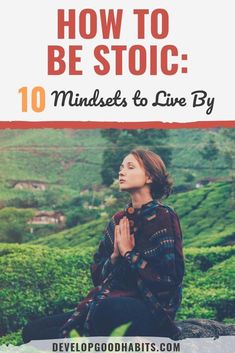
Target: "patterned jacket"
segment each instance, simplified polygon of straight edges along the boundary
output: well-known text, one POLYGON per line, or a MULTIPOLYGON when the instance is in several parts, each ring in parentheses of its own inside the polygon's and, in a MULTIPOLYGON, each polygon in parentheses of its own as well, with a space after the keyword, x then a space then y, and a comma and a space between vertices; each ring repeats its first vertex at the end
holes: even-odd
POLYGON ((115 297, 124 296, 131 296, 145 300, 152 313, 156 318, 156 333, 162 332, 167 334, 170 338, 177 338, 180 333, 174 323, 175 314, 180 305, 182 297, 182 281, 184 273, 184 261, 182 249, 182 234, 178 218, 176 214, 172 209, 157 202, 152 201, 140 207, 142 209, 133 209, 131 202, 124 211, 119 212, 114 215, 108 225, 103 238, 99 245, 98 251, 94 254, 94 261, 91 267, 91 275, 95 287, 91 289, 87 296, 79 304, 74 313, 61 329, 61 337, 68 337, 69 331, 73 328, 80 329, 83 334, 89 336, 90 326, 92 320, 92 316, 99 301, 111 296, 115 297), (114 228, 125 215, 129 220, 131 231, 135 238, 135 247, 127 257, 119 257, 118 261, 113 265, 110 258, 114 248, 114 228))
POLYGON ((98 250, 94 256, 94 262, 91 267, 91 273, 93 282, 95 286, 99 285, 108 277, 110 273, 116 269, 116 273, 110 280, 110 286, 111 290, 135 291, 135 295, 140 297, 146 301, 158 319, 174 320, 176 312, 180 305, 182 297, 182 283, 184 272, 184 260, 182 248, 182 234, 178 217, 174 211, 170 208, 154 201, 152 201, 140 207, 142 209, 135 210, 130 203, 125 210, 117 213, 113 216, 106 230, 104 237, 99 246, 98 250), (127 259, 121 257, 115 265, 112 265, 110 257, 113 251, 114 243, 114 228, 124 216, 128 217, 132 232, 135 238, 135 247, 127 259))

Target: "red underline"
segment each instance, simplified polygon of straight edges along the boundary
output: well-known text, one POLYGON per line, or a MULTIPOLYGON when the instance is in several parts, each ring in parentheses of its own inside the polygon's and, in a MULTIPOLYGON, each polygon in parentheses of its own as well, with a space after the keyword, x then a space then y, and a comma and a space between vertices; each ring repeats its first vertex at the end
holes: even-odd
POLYGON ((235 120, 231 121, 200 121, 184 123, 172 122, 174 123, 160 122, 101 122, 87 121, 83 122, 79 121, 42 121, 36 122, 14 121, 0 122, 0 129, 40 129, 44 128, 61 129, 107 129, 111 128, 118 129, 148 129, 152 128, 161 129, 193 129, 216 128, 220 127, 227 128, 235 128, 235 120))

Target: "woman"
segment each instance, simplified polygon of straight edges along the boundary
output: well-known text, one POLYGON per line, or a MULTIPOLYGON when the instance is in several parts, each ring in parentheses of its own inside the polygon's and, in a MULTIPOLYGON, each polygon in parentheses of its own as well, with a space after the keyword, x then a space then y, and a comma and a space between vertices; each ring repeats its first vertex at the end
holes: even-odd
POLYGON ((94 262, 91 267, 92 280, 95 286, 78 306, 74 314, 69 313, 42 319, 28 325, 23 331, 23 338, 26 343, 32 339, 42 339, 68 337, 71 329, 76 328, 81 334, 89 336, 107 336, 117 327, 126 323, 130 323, 125 336, 165 336, 175 339, 179 338, 179 330, 174 323, 174 319, 181 302, 181 288, 184 271, 184 262, 182 248, 182 236, 178 217, 172 209, 161 204, 158 200, 169 195, 171 188, 171 183, 164 164, 160 157, 151 151, 140 149, 131 151, 124 159, 119 170, 119 185, 121 191, 126 191, 131 195, 131 200, 126 209, 115 214, 112 218, 107 228, 104 236, 94 257, 94 262))

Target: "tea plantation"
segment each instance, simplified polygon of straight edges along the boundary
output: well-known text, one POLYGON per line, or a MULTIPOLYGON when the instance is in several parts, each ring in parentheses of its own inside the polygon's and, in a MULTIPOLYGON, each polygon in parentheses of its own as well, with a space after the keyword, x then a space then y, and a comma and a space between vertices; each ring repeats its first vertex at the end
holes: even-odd
MULTIPOLYGON (((1 335, 5 336, 10 334, 8 343, 16 340, 16 344, 21 342, 18 332, 28 320, 35 319, 41 316, 71 310, 88 291, 92 285, 89 273, 89 268, 95 248, 87 248, 83 250, 78 246, 70 250, 52 249, 45 246, 15 245, 0 245, 0 266, 5 269, 0 274, 1 291, 0 296, 1 305, 0 314, 1 335), (16 332, 16 336, 10 333, 16 332)), ((185 250, 186 267, 187 269, 184 284, 184 293, 182 307, 178 314, 177 319, 193 318, 209 318, 227 322, 234 318, 235 298, 234 272, 235 260, 235 245, 225 247, 214 247, 202 249, 190 248, 185 250)), ((6 342, 7 338, 2 337, 0 343, 6 342)))
MULTIPOLYGON (((102 236, 108 217, 104 215, 98 219, 75 227, 56 234, 46 236, 22 245, 10 244, 0 244, 0 251, 0 303, 0 333, 1 337, 0 344, 9 343, 22 344, 20 332, 22 328, 28 321, 46 315, 72 310, 81 299, 85 296, 92 285, 89 273, 89 269, 93 255, 102 236)), ((235 247, 234 243, 235 231, 234 221, 235 213, 233 206, 231 183, 215 183, 206 187, 171 196, 168 202, 180 216, 184 237, 186 269, 186 273, 184 281, 183 300, 181 308, 177 315, 177 319, 196 318, 207 318, 225 322, 234 322, 235 312, 235 280, 234 276, 235 256, 235 247)))

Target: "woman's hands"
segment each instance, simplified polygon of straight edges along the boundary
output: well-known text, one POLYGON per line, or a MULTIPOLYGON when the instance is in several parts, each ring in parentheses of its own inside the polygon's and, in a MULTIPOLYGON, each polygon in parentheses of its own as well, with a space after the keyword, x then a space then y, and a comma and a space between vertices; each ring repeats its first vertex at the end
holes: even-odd
POLYGON ((127 251, 131 251, 134 247, 135 243, 134 235, 132 234, 130 234, 130 228, 129 221, 127 217, 123 217, 115 228, 115 237, 117 242, 118 250, 119 248, 119 253, 123 256, 127 251))
POLYGON ((127 251, 131 251, 134 247, 135 243, 135 239, 133 234, 130 234, 130 228, 129 221, 127 217, 123 217, 120 221, 119 223, 120 224, 115 226, 114 243, 114 250, 111 256, 111 262, 114 264, 117 260, 120 255, 123 256, 127 251))

